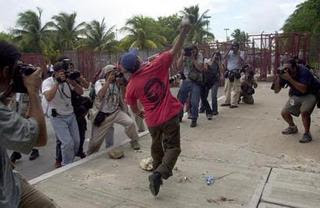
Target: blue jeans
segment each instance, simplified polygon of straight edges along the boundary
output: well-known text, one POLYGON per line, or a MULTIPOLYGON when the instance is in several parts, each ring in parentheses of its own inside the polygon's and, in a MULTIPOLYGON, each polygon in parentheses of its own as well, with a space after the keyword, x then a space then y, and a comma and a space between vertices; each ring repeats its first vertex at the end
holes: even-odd
POLYGON ((211 88, 212 105, 212 112, 214 113, 218 113, 218 106, 217 95, 219 87, 219 81, 215 82, 214 84, 211 88))
POLYGON ((77 153, 79 149, 80 139, 77 121, 74 113, 70 114, 72 115, 59 115, 55 117, 50 117, 51 123, 56 134, 56 135, 61 143, 61 145, 62 165, 65 165, 73 162, 74 158, 77 153))
POLYGON ((184 80, 181 86, 178 94, 178 98, 180 102, 184 105, 186 102, 190 93, 191 93, 191 116, 193 121, 196 121, 198 117, 198 111, 200 99, 200 86, 194 82, 189 80, 184 80))

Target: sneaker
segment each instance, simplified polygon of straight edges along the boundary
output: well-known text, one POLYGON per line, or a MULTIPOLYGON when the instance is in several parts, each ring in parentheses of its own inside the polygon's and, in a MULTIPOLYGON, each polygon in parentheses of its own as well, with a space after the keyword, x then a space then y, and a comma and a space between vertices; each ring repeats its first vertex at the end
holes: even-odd
POLYGON ((161 174, 158 172, 154 172, 153 174, 149 175, 149 179, 150 185, 149 183, 149 188, 151 192, 154 196, 157 196, 159 192, 160 188, 160 187, 163 183, 161 178, 161 174))
POLYGON ((18 152, 13 152, 10 157, 10 161, 13 163, 17 162, 15 161, 21 159, 22 155, 18 152))
POLYGON ((219 114, 219 112, 213 112, 212 115, 215 116, 219 114))
POLYGON ((304 133, 303 137, 298 141, 301 143, 308 143, 312 141, 312 137, 310 133, 304 133))
POLYGON ((137 140, 133 140, 129 143, 131 144, 131 148, 134 150, 139 150, 140 149, 140 145, 137 140))
POLYGON ((220 105, 223 107, 231 106, 229 105, 231 104, 224 103, 220 105))
POLYGON ((213 114, 208 114, 207 117, 208 120, 212 120, 213 114))
POLYGON ((55 167, 56 169, 62 167, 61 161, 56 160, 55 165, 55 167))
POLYGON ((294 134, 298 133, 298 130, 297 126, 289 126, 289 127, 283 130, 282 133, 282 134, 287 135, 294 134))
POLYGON ((230 107, 231 109, 236 108, 238 108, 238 106, 236 105, 230 105, 230 107))
POLYGON ((86 157, 86 154, 83 152, 79 152, 76 156, 81 158, 82 159, 86 157))
POLYGON ((193 128, 197 126, 197 121, 192 121, 190 127, 193 128))
POLYGON ((30 155, 29 160, 32 160, 30 161, 34 160, 39 157, 39 151, 36 149, 32 149, 32 151, 30 155))

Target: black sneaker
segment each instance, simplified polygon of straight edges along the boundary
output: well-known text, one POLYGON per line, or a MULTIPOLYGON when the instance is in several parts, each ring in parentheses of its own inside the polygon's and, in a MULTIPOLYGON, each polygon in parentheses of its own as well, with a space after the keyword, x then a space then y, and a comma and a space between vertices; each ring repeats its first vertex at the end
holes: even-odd
POLYGON ((213 116, 213 114, 208 114, 207 117, 208 120, 212 120, 213 116))
POLYGON ((32 149, 32 151, 30 155, 29 160, 34 160, 39 157, 39 151, 36 149, 32 149))
POLYGON ((150 185, 149 183, 149 188, 151 192, 154 196, 157 196, 159 192, 160 188, 160 187, 162 184, 161 174, 158 172, 154 172, 153 174, 149 175, 149 179, 150 185))
POLYGON ((227 107, 231 105, 231 104, 224 103, 219 106, 223 107, 227 107))
POLYGON ((192 121, 190 127, 193 128, 197 126, 197 121, 192 121))
POLYGON ((312 141, 312 137, 310 133, 304 133, 303 137, 298 141, 301 143, 308 143, 312 141))
POLYGON ((79 152, 79 154, 78 152, 76 156, 81 158, 82 159, 86 157, 86 154, 83 152, 79 152))
POLYGON ((21 159, 22 155, 18 152, 13 152, 10 157, 10 161, 13 163, 17 162, 15 161, 21 159))
POLYGON ((237 108, 239 107, 236 105, 230 105, 231 110, 232 109, 237 108))

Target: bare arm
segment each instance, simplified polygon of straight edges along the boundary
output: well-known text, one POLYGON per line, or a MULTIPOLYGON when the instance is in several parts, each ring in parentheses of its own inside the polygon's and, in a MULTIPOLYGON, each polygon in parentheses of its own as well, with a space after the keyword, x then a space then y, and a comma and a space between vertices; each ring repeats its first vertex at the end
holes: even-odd
POLYGON ((182 25, 180 31, 180 32, 175 41, 173 46, 170 51, 173 57, 174 58, 181 50, 183 46, 185 40, 190 29, 190 25, 182 25))
POLYGON ((139 109, 137 102, 135 104, 131 105, 130 104, 130 109, 131 109, 133 113, 142 118, 144 118, 144 111, 139 109))
POLYGON ((73 91, 74 90, 78 95, 82 95, 84 92, 82 86, 77 83, 77 82, 73 80, 69 80, 69 79, 66 81, 74 87, 73 91))
POLYGON ((105 96, 109 89, 110 82, 107 80, 103 86, 99 91, 97 95, 101 100, 104 96, 105 96))
POLYGON ((83 88, 88 89, 90 84, 89 83, 85 78, 81 75, 78 80, 80 83, 80 84, 83 88))
POLYGON ((276 77, 276 78, 274 82, 273 83, 273 89, 275 93, 279 93, 281 90, 280 82, 280 78, 277 74, 276 77))
POLYGON ((45 92, 44 91, 44 95, 46 99, 46 100, 50 102, 55 96, 56 93, 58 89, 59 84, 57 82, 51 89, 45 92))
POLYGON ((307 86, 299 82, 298 82, 291 78, 292 79, 288 79, 288 83, 289 81, 294 87, 296 89, 302 93, 306 93, 308 88, 307 86))
POLYGON ((177 67, 180 71, 181 70, 183 63, 183 58, 184 60, 183 55, 182 52, 178 60, 177 67))
POLYGON ((39 69, 37 71, 27 77, 24 78, 25 85, 27 88, 29 96, 29 117, 34 118, 37 122, 39 129, 39 136, 38 141, 35 146, 42 146, 46 145, 47 141, 47 133, 45 119, 40 101, 39 96, 39 92, 41 84, 41 77, 42 71, 43 70, 39 69))

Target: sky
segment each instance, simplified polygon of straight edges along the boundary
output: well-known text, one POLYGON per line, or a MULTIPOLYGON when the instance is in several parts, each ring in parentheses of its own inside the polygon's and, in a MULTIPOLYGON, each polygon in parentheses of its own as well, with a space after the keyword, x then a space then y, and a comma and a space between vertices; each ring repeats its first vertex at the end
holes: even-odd
MULTIPOLYGON (((0 31, 8 32, 11 28, 15 27, 18 13, 28 10, 34 10, 39 6, 43 11, 43 22, 50 21, 52 16, 62 12, 77 12, 77 19, 78 23, 84 21, 89 22, 93 20, 102 20, 103 17, 109 27, 115 25, 117 29, 123 27, 127 19, 135 15, 142 15, 154 17, 165 16, 180 12, 185 7, 198 4, 202 13, 208 9, 211 17, 210 21, 209 30, 215 35, 216 39, 221 41, 226 39, 226 33, 225 28, 229 28, 228 35, 234 30, 238 28, 251 34, 272 33, 279 31, 287 18, 295 9, 297 5, 306 0, 156 0, 95 0, 0 0, 0 31)), ((121 37, 124 35, 119 32, 116 37, 121 37)))

